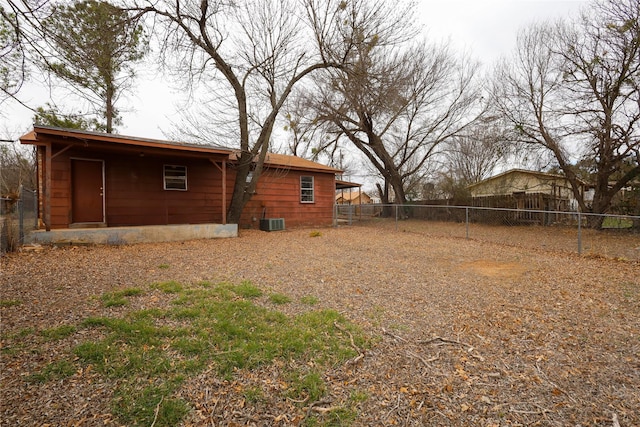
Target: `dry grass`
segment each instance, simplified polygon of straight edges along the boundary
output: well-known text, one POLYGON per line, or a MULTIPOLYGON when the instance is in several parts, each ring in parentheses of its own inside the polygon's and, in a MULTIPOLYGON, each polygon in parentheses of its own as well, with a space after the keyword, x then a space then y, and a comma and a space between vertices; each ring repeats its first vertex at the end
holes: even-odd
MULTIPOLYGON (((167 301, 154 292, 134 297, 129 305, 105 307, 99 296, 128 288, 148 288, 151 283, 172 280, 183 283, 249 280, 268 294, 284 295, 292 301, 276 306, 286 313, 300 312, 313 300, 314 307, 336 309, 378 341, 360 360, 325 370, 326 395, 321 401, 296 403, 282 397, 281 389, 293 386, 279 376, 283 361, 251 371, 239 371, 229 380, 208 372, 189 379, 177 394, 192 405, 186 425, 291 425, 334 422, 339 425, 558 425, 612 425, 615 417, 622 426, 640 425, 640 265, 629 256, 580 256, 549 244, 533 247, 510 243, 532 238, 525 229, 519 237, 516 229, 492 228, 491 241, 469 240, 442 232, 409 228, 408 223, 397 231, 389 225, 323 229, 320 236, 312 238, 308 229, 271 233, 244 230, 237 239, 111 247, 77 247, 11 254, 1 258, 0 294, 2 318, 0 418, 8 425, 118 425, 109 408, 115 384, 88 369, 80 369, 70 376, 37 384, 27 378, 87 338, 79 331, 57 340, 44 340, 40 331, 77 324, 91 316, 117 316, 129 310, 166 306, 167 301), (331 419, 331 407, 352 407, 354 413, 331 419)), ((630 240, 621 240, 623 251, 640 245, 630 240)))

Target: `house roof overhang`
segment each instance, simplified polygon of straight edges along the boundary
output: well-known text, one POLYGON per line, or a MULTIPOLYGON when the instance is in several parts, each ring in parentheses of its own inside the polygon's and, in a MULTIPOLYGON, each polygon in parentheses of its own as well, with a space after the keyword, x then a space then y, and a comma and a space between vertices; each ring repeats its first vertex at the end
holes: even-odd
POLYGON ((135 151, 139 152, 147 150, 158 152, 178 152, 182 155, 194 155, 200 157, 227 157, 231 154, 231 150, 211 146, 176 142, 103 133, 42 126, 35 126, 33 130, 20 138, 21 143, 26 144, 41 145, 58 144, 70 146, 121 151, 135 151))
POLYGON ((348 189, 353 188, 359 188, 363 185, 362 184, 350 182, 349 181, 339 180, 336 179, 335 183, 336 185, 336 190, 348 189))
MULTIPOLYGON (((342 170, 331 167, 296 156, 272 153, 267 153, 264 162, 265 167, 273 169, 299 170, 306 171, 315 171, 335 174, 343 172, 342 170)), ((238 153, 234 152, 230 157, 232 161, 238 160, 238 153)))
MULTIPOLYGON (((238 159, 235 151, 227 148, 201 144, 195 144, 111 134, 97 132, 42 126, 34 126, 33 130, 20 138, 21 143, 43 146, 58 144, 69 147, 76 146, 86 148, 116 151, 129 151, 141 153, 152 152, 167 154, 171 153, 182 156, 205 157, 226 160, 232 163, 238 159)), ((298 157, 287 155, 268 153, 264 165, 269 168, 291 169, 307 171, 315 171, 335 174, 343 171, 338 169, 298 157)))

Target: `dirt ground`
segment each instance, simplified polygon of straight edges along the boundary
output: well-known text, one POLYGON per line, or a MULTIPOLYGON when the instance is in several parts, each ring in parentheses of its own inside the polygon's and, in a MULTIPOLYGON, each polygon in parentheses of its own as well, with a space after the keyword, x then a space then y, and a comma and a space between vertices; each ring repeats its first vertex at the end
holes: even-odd
MULTIPOLYGON (((71 377, 39 385, 24 380, 27 376, 84 340, 80 333, 49 345, 20 341, 20 332, 77 323, 90 316, 114 314, 95 298, 105 292, 169 279, 191 284, 201 280, 239 282, 247 279, 265 291, 283 293, 293 298, 282 310, 296 312, 301 297, 316 296, 320 307, 336 309, 377 340, 361 359, 326 372, 327 395, 322 404, 328 407, 346 401, 355 389, 367 396, 358 404, 355 425, 460 426, 639 426, 640 418, 640 262, 629 256, 578 255, 550 244, 531 246, 513 243, 530 239, 526 233, 514 239, 515 229, 492 228, 490 242, 429 230, 371 225, 320 229, 321 236, 312 237, 309 229, 278 232, 241 231, 240 238, 131 246, 49 248, 6 255, 0 259, 0 301, 20 301, 18 305, 4 304, 1 309, 0 425, 119 425, 108 413, 112 384, 94 373, 80 371, 71 377)), ((298 425, 312 409, 274 397, 249 405, 238 390, 252 383, 268 391, 267 380, 277 375, 277 365, 252 372, 239 372, 229 381, 205 373, 188 381, 179 392, 193 407, 185 425, 298 425)), ((612 244, 633 255, 640 244, 631 238, 612 244)), ((154 301, 143 296, 130 309, 153 306, 154 301)))

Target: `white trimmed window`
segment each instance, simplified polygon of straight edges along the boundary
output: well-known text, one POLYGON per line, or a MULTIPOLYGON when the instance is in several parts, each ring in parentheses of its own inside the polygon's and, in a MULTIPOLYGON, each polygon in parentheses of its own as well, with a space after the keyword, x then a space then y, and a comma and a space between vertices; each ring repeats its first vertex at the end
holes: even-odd
POLYGON ((164 190, 176 190, 187 191, 187 170, 186 166, 170 165, 164 165, 163 175, 164 179, 164 190))
POLYGON ((300 176, 300 203, 314 203, 314 176, 300 176))

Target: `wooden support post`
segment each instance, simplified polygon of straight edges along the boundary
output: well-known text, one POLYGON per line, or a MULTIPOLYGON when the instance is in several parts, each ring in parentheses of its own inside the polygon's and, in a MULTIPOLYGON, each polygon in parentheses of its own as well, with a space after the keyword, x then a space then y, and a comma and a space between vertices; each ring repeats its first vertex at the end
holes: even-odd
POLYGON ((48 143, 45 147, 45 175, 44 202, 43 206, 44 210, 44 215, 45 227, 46 231, 51 231, 51 197, 52 175, 52 144, 48 143))

